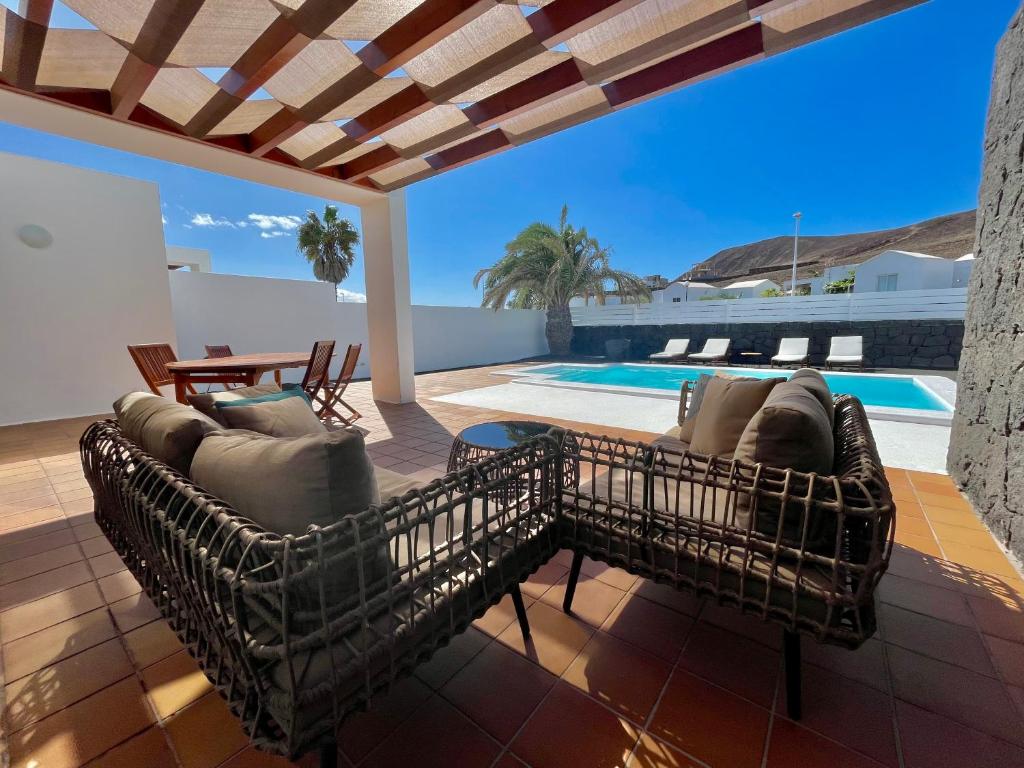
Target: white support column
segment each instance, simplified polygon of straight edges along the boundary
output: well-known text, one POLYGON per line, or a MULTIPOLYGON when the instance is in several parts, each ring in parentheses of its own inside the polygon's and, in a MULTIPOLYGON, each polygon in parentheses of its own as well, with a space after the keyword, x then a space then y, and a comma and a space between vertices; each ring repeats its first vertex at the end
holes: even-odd
POLYGON ((414 354, 408 255, 405 197, 403 191, 395 191, 374 201, 362 204, 361 211, 372 387, 375 399, 392 403, 415 402, 414 354))

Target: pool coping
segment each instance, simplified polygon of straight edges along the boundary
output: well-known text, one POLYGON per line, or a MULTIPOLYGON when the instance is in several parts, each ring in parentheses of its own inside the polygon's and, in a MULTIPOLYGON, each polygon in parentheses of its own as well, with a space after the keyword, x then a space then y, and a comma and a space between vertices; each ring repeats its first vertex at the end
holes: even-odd
MULTIPOLYGON (((545 375, 541 369, 551 367, 605 368, 612 364, 673 369, 685 368, 705 369, 710 366, 698 366, 628 363, 548 363, 498 371, 492 371, 490 375, 521 379, 518 383, 597 392, 608 392, 678 401, 678 393, 665 389, 559 381, 552 375, 545 375)), ((925 375, 872 373, 837 371, 827 371, 828 375, 845 376, 870 376, 912 379, 950 408, 949 413, 916 409, 864 405, 868 417, 891 421, 942 426, 951 426, 956 397, 956 383, 946 377, 925 375)), ((737 373, 751 372, 762 373, 772 369, 728 366, 721 366, 737 373)), ((783 372, 793 369, 778 369, 783 372)))

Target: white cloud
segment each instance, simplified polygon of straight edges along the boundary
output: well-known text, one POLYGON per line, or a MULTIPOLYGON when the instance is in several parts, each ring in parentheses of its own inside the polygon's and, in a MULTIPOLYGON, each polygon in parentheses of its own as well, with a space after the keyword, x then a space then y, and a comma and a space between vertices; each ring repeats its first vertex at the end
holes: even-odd
POLYGON ((235 225, 240 228, 244 228, 248 226, 248 222, 241 220, 235 222, 235 225))
POLYGON ((250 213, 247 218, 255 226, 263 230, 292 230, 297 228, 302 222, 302 218, 294 215, 274 215, 250 213))
POLYGON ((270 231, 266 231, 260 232, 260 237, 266 239, 279 237, 284 236, 290 236, 290 233, 279 230, 274 230, 270 231))
POLYGON ((162 224, 166 225, 168 222, 168 221, 165 215, 162 215, 162 224))
POLYGON ((195 213, 190 221, 194 225, 202 227, 229 227, 234 228, 235 224, 224 218, 214 218, 210 213, 195 213))
POLYGON ((337 298, 338 302, 355 303, 366 303, 367 299, 365 294, 348 290, 340 287, 336 288, 337 298))

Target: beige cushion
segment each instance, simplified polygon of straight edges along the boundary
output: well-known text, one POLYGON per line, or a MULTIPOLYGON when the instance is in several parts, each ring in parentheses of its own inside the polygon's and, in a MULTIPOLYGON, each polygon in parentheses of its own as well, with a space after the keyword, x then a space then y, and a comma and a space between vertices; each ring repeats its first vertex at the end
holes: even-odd
POLYGON ((366 452, 362 435, 359 431, 350 428, 294 438, 276 438, 248 431, 234 430, 211 434, 203 442, 192 463, 191 477, 196 483, 232 505, 240 513, 273 533, 302 535, 312 524, 326 526, 349 514, 360 512, 379 501, 373 466, 366 452))
POLYGON ((219 404, 218 409, 221 418, 229 428, 248 430, 275 437, 288 438, 319 434, 328 431, 313 412, 306 398, 297 394, 277 400, 271 400, 247 405, 219 404))
POLYGON ((280 387, 274 382, 267 383, 221 391, 193 394, 187 396, 189 403, 209 417, 226 427, 227 423, 222 420, 216 407, 216 402, 227 402, 242 399, 248 399, 282 391, 280 387))
POLYGON ((799 384, 816 397, 823 407, 828 417, 830 426, 834 426, 834 402, 829 386, 819 371, 809 368, 803 368, 796 371, 791 377, 790 382, 799 384))
POLYGON ((151 393, 133 392, 124 395, 112 405, 123 434, 152 457, 170 466, 183 474, 188 473, 195 453, 205 435, 222 427, 194 408, 151 393))
MULTIPOLYGON (((834 441, 828 416, 817 397, 798 383, 788 382, 775 387, 761 409, 749 422, 740 439, 734 455, 736 461, 827 476, 831 474, 834 456, 834 441)), ((831 551, 834 547, 835 515, 819 515, 808 521, 807 546, 813 550, 831 551)), ((779 502, 771 499, 762 499, 757 510, 756 530, 774 538, 779 528, 779 502)), ((785 543, 798 546, 802 538, 803 505, 798 502, 789 502, 781 538, 785 543)), ((738 503, 736 524, 741 527, 748 527, 750 518, 750 500, 746 496, 738 503)))
POLYGON ((708 383, 700 409, 696 416, 690 448, 693 453, 728 457, 732 455, 746 425, 763 404, 774 387, 783 382, 785 378, 755 379, 738 379, 715 376, 708 383))

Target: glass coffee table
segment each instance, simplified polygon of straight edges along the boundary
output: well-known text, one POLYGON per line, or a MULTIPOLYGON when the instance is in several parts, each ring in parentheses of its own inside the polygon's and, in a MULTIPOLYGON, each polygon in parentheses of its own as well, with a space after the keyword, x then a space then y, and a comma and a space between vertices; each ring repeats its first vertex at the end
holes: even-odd
MULTIPOLYGON (((449 472, 457 471, 498 453, 526 442, 531 439, 551 433, 560 443, 564 438, 564 432, 561 428, 547 423, 531 421, 497 421, 483 423, 467 427, 456 436, 450 454, 447 468, 449 472)), ((576 458, 566 458, 563 463, 563 487, 574 487, 578 481, 579 475, 579 464, 576 458)))

